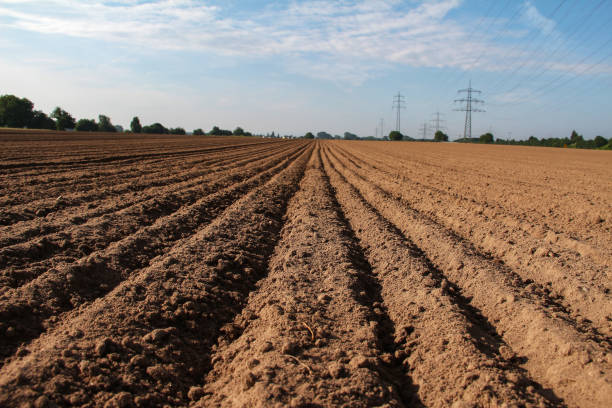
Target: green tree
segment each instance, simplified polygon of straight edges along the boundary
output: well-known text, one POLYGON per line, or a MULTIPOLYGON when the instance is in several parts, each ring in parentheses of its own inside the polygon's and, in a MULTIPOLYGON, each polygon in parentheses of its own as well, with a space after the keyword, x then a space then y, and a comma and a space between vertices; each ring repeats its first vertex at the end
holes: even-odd
POLYGON ((439 142, 444 142, 448 141, 448 135, 443 132, 439 130, 435 133, 434 137, 434 141, 439 142))
POLYGON ((238 127, 233 131, 233 135, 239 136, 243 136, 245 134, 244 130, 240 127, 238 127))
POLYGON ((193 130, 193 135, 204 135, 204 133, 202 129, 200 128, 193 130))
POLYGON ((538 145, 539 143, 539 139, 533 135, 529 137, 527 141, 527 144, 532 145, 538 145))
POLYGON ((350 132, 344 132, 344 139, 347 140, 358 140, 359 138, 359 136, 350 132))
POLYGON ((167 134, 169 130, 159 123, 154 123, 154 124, 142 127, 142 133, 155 134, 167 134))
POLYGON ((481 144, 482 143, 489 144, 494 142, 494 137, 492 133, 488 132, 480 136, 479 140, 481 144))
POLYGON ((178 127, 176 128, 171 128, 169 131, 170 134, 177 135, 185 135, 186 133, 187 132, 183 129, 185 128, 178 127))
POLYGON ((28 127, 35 129, 47 129, 52 130, 56 129, 56 125, 55 121, 47 116, 44 112, 37 110, 33 111, 33 117, 28 127))
POLYGON ((33 118, 34 114, 33 109, 33 103, 25 98, 19 98, 13 95, 4 95, 0 97, 0 126, 3 126, 17 128, 22 128, 28 126, 33 118))
POLYGON ((307 132, 304 136, 305 139, 314 139, 314 136, 312 132, 307 132))
POLYGON ((92 119, 81 119, 76 123, 75 130, 80 131, 98 131, 98 124, 92 119))
POLYGON ((604 137, 597 135, 594 140, 595 147, 597 147, 597 148, 605 146, 608 142, 604 137))
POLYGON ((142 126, 138 117, 136 115, 132 120, 130 124, 130 128, 133 133, 141 133, 142 131, 142 126))
POLYGON ((392 141, 400 141, 403 139, 403 135, 398 131, 391 131, 389 134, 389 139, 392 141))
POLYGON ((99 115, 98 128, 99 131, 104 132, 117 132, 117 130, 113 124, 111 123, 111 119, 107 116, 103 115, 99 115))
POLYGON ((570 143, 574 144, 575 143, 582 141, 583 141, 583 136, 579 134, 574 130, 573 130, 570 137, 570 143))
POLYGON ((58 130, 75 129, 76 123, 75 119, 66 111, 59 107, 56 107, 52 113, 51 118, 55 119, 57 131, 58 130))

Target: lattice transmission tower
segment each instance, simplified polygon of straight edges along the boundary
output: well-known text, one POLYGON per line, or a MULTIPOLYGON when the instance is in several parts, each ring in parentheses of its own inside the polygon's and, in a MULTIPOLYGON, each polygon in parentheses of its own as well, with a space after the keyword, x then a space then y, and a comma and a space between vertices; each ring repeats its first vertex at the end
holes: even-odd
POLYGON ((444 115, 439 112, 437 112, 433 114, 434 118, 430 120, 434 133, 440 131, 446 131, 445 120, 441 118, 444 115))
POLYGON ((475 93, 480 94, 482 91, 471 88, 471 81, 470 79, 468 88, 466 89, 459 90, 458 93, 466 93, 466 98, 456 99, 455 102, 465 103, 465 107, 462 107, 458 109, 453 109, 456 111, 466 111, 464 134, 464 139, 471 138, 472 123, 471 118, 471 112, 486 112, 483 110, 479 109, 472 106, 474 104, 484 103, 484 101, 473 97, 472 94, 475 93))
POLYGON ((396 118, 396 131, 400 132, 401 133, 400 129, 401 127, 400 114, 401 110, 406 108, 405 103, 405 96, 403 96, 398 91, 398 93, 393 99, 393 105, 392 109, 394 109, 397 111, 396 118))

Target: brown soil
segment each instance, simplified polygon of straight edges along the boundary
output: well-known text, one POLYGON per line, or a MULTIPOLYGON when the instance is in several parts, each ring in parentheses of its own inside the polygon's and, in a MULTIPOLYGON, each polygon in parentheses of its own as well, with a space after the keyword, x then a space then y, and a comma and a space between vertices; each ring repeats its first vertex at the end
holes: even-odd
POLYGON ((545 406, 594 407, 612 406, 612 311, 610 269, 612 262, 612 158, 608 152, 447 144, 269 140, 253 138, 180 137, 0 131, 0 407, 287 406, 396 406, 458 407, 545 406))

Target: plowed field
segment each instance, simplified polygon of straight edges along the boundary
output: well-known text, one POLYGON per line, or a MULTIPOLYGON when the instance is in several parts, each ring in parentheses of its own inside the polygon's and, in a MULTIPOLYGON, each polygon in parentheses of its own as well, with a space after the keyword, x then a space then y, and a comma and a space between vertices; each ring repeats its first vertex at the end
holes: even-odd
POLYGON ((369 406, 484 407, 538 406, 612 407, 612 154, 599 151, 447 144, 285 140, 246 138, 119 136, 74 134, 2 133, 0 143, 0 407, 102 406, 107 407, 369 406))

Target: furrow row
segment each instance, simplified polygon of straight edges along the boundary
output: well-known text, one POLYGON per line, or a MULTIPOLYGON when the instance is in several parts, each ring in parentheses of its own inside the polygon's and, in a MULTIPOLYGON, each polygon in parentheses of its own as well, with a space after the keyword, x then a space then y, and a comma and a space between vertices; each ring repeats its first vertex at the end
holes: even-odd
POLYGON ((209 364, 209 352, 224 323, 231 321, 240 310, 246 296, 265 272, 268 258, 277 242, 287 204, 299 184, 311 152, 310 147, 279 174, 226 209, 219 218, 185 242, 120 285, 110 293, 83 309, 29 346, 27 355, 15 359, 0 370, 0 405, 10 407, 33 402, 79 405, 138 406, 187 405, 190 387, 201 382, 209 364))
POLYGON ((595 407, 612 405, 612 385, 606 372, 610 372, 610 362, 609 345, 604 340, 580 332, 574 321, 569 321, 562 310, 558 310, 538 293, 534 293, 522 285, 522 281, 502 266, 479 254, 457 235, 424 217, 401 201, 347 167, 332 154, 331 161, 337 169, 363 197, 371 207, 375 209, 421 250, 444 275, 448 281, 460 288, 464 297, 470 300, 470 304, 479 310, 516 354, 525 357, 524 366, 532 377, 546 388, 550 388, 570 406, 595 407))
MULTIPOLYGON (((457 198, 480 206, 488 212, 495 210, 507 215, 525 231, 534 232, 533 226, 545 228, 542 237, 549 231, 556 244, 580 253, 593 253, 608 248, 609 223, 604 222, 612 207, 610 203, 612 196, 605 183, 605 156, 590 165, 589 172, 602 172, 600 178, 594 175, 587 178, 581 177, 579 173, 584 173, 582 161, 563 168, 561 173, 558 166, 549 167, 549 161, 556 157, 554 149, 538 161, 533 159, 517 160, 517 154, 509 151, 486 151, 495 157, 489 157, 469 151, 470 164, 443 151, 438 157, 417 158, 414 153, 407 157, 400 157, 392 151, 375 149, 362 156, 370 163, 386 167, 391 156, 395 172, 411 178, 428 189, 450 193, 457 198), (481 169, 478 174, 464 174, 465 168, 478 162, 481 169), (500 183, 500 178, 514 181, 500 183), (573 174, 577 180, 570 179, 569 174, 573 174)), ((595 255, 600 261, 608 259, 612 253, 608 251, 603 257, 595 255)), ((358 155, 361 149, 348 148, 358 155)), ((577 157, 567 158, 574 161, 577 157)))
POLYGON ((288 207, 287 221, 270 262, 267 275, 250 296, 244 310, 226 327, 213 350, 211 358, 213 366, 207 376, 205 386, 191 389, 192 406, 350 406, 354 407, 385 406, 418 406, 408 376, 396 374, 378 355, 384 353, 385 341, 390 324, 382 308, 373 309, 373 303, 377 300, 376 286, 370 286, 369 271, 362 262, 351 238, 352 234, 338 212, 338 207, 325 177, 318 152, 313 156, 298 191, 288 207))
POLYGON ((3 358, 12 355, 18 347, 22 346, 62 320, 60 314, 102 297, 122 282, 153 261, 155 257, 162 256, 175 247, 179 246, 191 236, 214 220, 223 211, 250 191, 257 188, 295 162, 296 158, 304 155, 304 149, 300 149, 297 153, 288 157, 279 164, 244 181, 232 185, 202 198, 191 206, 182 208, 171 215, 158 219, 153 225, 145 227, 102 250, 93 253, 72 264, 63 265, 47 271, 25 285, 7 292, 0 297, 0 316, 2 336, 0 340, 0 354, 3 358))
MULTIPOLYGON (((210 162, 206 162, 182 172, 167 163, 161 171, 164 175, 160 177, 147 174, 147 170, 143 170, 143 164, 138 164, 141 175, 131 180, 120 178, 116 180, 103 178, 99 179, 94 186, 81 185, 78 181, 75 185, 68 186, 58 196, 57 192, 45 198, 35 200, 12 206, 2 211, 0 215, 0 225, 14 225, 20 221, 31 221, 35 222, 43 220, 47 217, 60 216, 78 211, 80 206, 87 208, 96 208, 114 200, 117 195, 131 194, 137 196, 152 188, 163 188, 170 184, 182 182, 191 182, 198 177, 205 175, 211 170, 232 163, 240 157, 229 156, 231 157, 221 157, 210 162)), ((248 155, 242 155, 242 161, 249 161, 248 155)), ((269 150, 263 150, 259 154, 267 154, 269 150)), ((258 150, 254 150, 253 154, 257 154, 258 150)))
MULTIPOLYGON (((84 256, 132 233, 138 229, 151 224, 157 219, 173 212, 184 206, 190 205, 199 198, 229 184, 238 182, 275 165, 285 158, 288 153, 284 151, 258 160, 242 162, 237 169, 233 165, 212 170, 208 175, 185 183, 180 183, 160 191, 155 191, 132 204, 127 197, 117 201, 125 202, 117 211, 107 212, 99 216, 89 217, 85 223, 79 224, 63 217, 58 223, 45 225, 47 234, 39 235, 29 241, 8 246, 0 249, 0 267, 3 267, 0 286, 15 286, 34 276, 41 271, 60 262, 68 262, 72 259, 84 256)), ((21 235, 29 236, 32 230, 26 229, 21 235)), ((20 236, 15 234, 13 241, 20 236)), ((39 231, 44 228, 33 228, 39 231)))
MULTIPOLYGON (((124 163, 135 160, 138 161, 153 158, 180 158, 196 154, 209 153, 231 149, 238 147, 262 143, 261 141, 255 139, 245 143, 235 144, 228 146, 218 146, 214 145, 210 147, 193 146, 191 150, 165 151, 160 152, 158 148, 152 147, 150 152, 144 154, 142 149, 135 148, 132 154, 122 154, 118 151, 114 154, 100 157, 98 149, 94 150, 96 156, 84 157, 76 157, 73 159, 65 161, 51 161, 45 162, 37 160, 30 162, 19 162, 9 163, 8 161, 0 165, 0 170, 11 170, 25 168, 60 166, 65 166, 66 169, 76 165, 86 165, 111 162, 116 163, 124 163)), ((228 142, 233 141, 228 138, 228 142)))
MULTIPOLYGON (((489 211, 478 205, 472 205, 465 199, 454 198, 451 194, 422 188, 412 177, 397 176, 390 168, 381 163, 376 166, 360 160, 348 152, 335 149, 344 160, 358 160, 365 167, 354 171, 404 202, 419 213, 422 217, 442 225, 488 256, 495 259, 501 264, 505 264, 518 274, 526 285, 532 284, 533 289, 545 294, 570 312, 572 318, 588 328, 592 322, 597 330, 608 336, 612 335, 612 299, 610 293, 612 287, 608 276, 601 271, 596 277, 585 273, 585 271, 597 270, 588 259, 573 259, 568 255, 560 257, 558 249, 555 253, 550 245, 542 245, 542 238, 531 234, 527 227, 512 231, 516 221, 504 213, 489 211)), ((539 236, 546 234, 543 226, 539 236)))
POLYGON ((340 173, 326 154, 325 166, 341 206, 364 251, 381 288, 381 298, 396 329, 392 333, 394 354, 388 358, 392 359, 412 376, 421 400, 429 407, 445 407, 454 404, 472 406, 493 406, 504 401, 511 401, 524 406, 553 406, 559 399, 533 381, 525 371, 518 366, 516 356, 477 310, 468 305, 459 288, 449 283, 441 272, 435 268, 423 253, 364 199, 360 192, 340 173))
POLYGON ((117 187, 117 184, 124 184, 132 189, 139 188, 138 183, 146 179, 160 183, 169 183, 164 179, 170 179, 188 170, 195 171, 225 161, 233 157, 239 158, 246 157, 250 154, 277 149, 283 146, 258 145, 233 149, 219 153, 208 154, 198 154, 186 160, 177 161, 170 159, 142 160, 131 164, 118 166, 114 164, 105 168, 86 168, 78 170, 64 171, 54 176, 32 174, 12 177, 11 182, 4 186, 0 200, 1 206, 43 203, 45 198, 55 198, 59 195, 64 195, 76 186, 81 190, 86 190, 90 188, 103 188, 107 186, 117 187))

